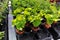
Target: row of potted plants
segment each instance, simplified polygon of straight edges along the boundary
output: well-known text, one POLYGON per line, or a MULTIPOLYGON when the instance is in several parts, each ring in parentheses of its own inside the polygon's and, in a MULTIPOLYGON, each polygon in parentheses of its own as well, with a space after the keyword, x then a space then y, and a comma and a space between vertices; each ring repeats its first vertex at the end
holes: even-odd
POLYGON ((14 0, 16 1, 12 0, 12 3, 13 13, 12 13, 15 18, 14 18, 12 22, 13 26, 16 26, 16 31, 19 35, 20 34, 24 33, 25 24, 29 21, 28 25, 30 23, 32 23, 33 27, 32 25, 32 30, 36 31, 39 30, 39 26, 42 22, 40 21, 45 20, 43 19, 46 18, 46 22, 44 23, 46 28, 47 28, 47 29, 51 27, 51 25, 53 22, 56 23, 56 21, 60 20, 59 18, 60 16, 59 17, 60 13, 60 9, 57 7, 56 6, 56 2, 52 3, 51 4, 49 0, 14 0), (42 17, 44 16, 44 18, 42 17), (57 10, 57 8, 58 8, 58 9, 57 10), (36 30, 36 28, 37 28, 37 29, 36 30), (21 31, 21 32, 20 33, 20 31, 21 31))
POLYGON ((8 3, 8 0, 0 0, 0 40, 4 40, 4 35, 5 35, 5 27, 7 27, 7 25, 6 25, 6 16, 8 11, 6 10, 7 9, 7 3, 8 3), (5 25, 6 25, 6 26, 5 25))

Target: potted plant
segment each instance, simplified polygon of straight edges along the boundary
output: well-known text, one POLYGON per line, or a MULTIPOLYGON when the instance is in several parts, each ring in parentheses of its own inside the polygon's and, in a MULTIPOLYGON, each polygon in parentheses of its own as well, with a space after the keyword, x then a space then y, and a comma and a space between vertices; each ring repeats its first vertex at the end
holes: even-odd
POLYGON ((8 39, 5 37, 8 37, 4 35, 6 34, 7 35, 6 31, 7 32, 6 30, 8 30, 4 28, 7 28, 7 15, 8 11, 7 10, 7 6, 8 0, 0 0, 0 40, 6 40, 4 38, 8 39))
POLYGON ((42 5, 40 7, 41 8, 40 13, 42 13, 43 16, 45 16, 45 18, 46 19, 45 22, 43 22, 44 27, 52 34, 54 39, 57 38, 58 35, 58 33, 54 30, 54 28, 53 29, 51 25, 53 22, 56 23, 56 21, 58 21, 59 19, 58 9, 57 9, 58 7, 56 7, 56 2, 53 3, 52 5, 49 1, 49 0, 46 0, 44 1, 44 0, 41 1, 45 2, 45 4, 44 3, 41 3, 42 5), (53 34, 55 33, 56 35, 53 34), (41 10, 43 10, 41 11, 41 10), (52 32, 52 31, 54 31, 52 32), (55 32, 53 33, 53 32, 55 32), (42 6, 42 7, 41 7, 42 6))
POLYGON ((6 18, 7 10, 6 10, 7 8, 7 4, 8 0, 1 0, 0 3, 0 25, 3 26, 3 22, 4 22, 6 18))
POLYGON ((56 7, 56 2, 53 3, 52 5, 49 0, 42 0, 43 2, 40 3, 41 6, 40 7, 41 9, 40 9, 40 16, 42 16, 42 17, 45 16, 46 19, 46 21, 48 24, 52 24, 53 22, 56 23, 56 21, 58 20, 58 16, 57 16, 58 14, 57 14, 57 11, 58 11, 57 7, 56 7), (45 2, 45 4, 43 2, 45 2), (42 4, 42 5, 41 4, 42 4), (42 6, 42 7, 41 7, 42 6))
MULTIPOLYGON (((55 3, 51 4, 47 2, 46 3, 50 6, 45 6, 48 8, 44 8, 43 13, 44 11, 43 15, 45 16, 46 20, 43 24, 46 29, 50 32, 55 40, 57 40, 59 38, 58 35, 58 34, 54 29, 51 24, 54 22, 55 24, 57 20, 58 21, 59 20, 59 16, 57 7, 56 7, 55 3)), ((43 7, 45 7, 44 5, 43 7)))
POLYGON ((15 19, 12 21, 13 25, 17 26, 16 27, 16 32, 19 34, 23 34, 24 32, 23 28, 24 28, 26 21, 26 17, 25 19, 24 15, 17 15, 15 19))
POLYGON ((7 4, 8 0, 3 1, 5 0, 1 0, 0 3, 0 24, 1 28, 0 31, 2 31, 5 29, 2 27, 6 27, 2 25, 6 25, 3 23, 5 22, 7 17, 7 13, 8 13, 6 9, 7 9, 7 4), (1 30, 2 28, 3 30, 1 30))
POLYGON ((37 15, 33 15, 28 17, 28 19, 30 22, 31 24, 32 22, 32 27, 33 25, 32 30, 37 31, 40 29, 38 28, 41 22, 42 17, 41 19, 39 14, 37 15))
POLYGON ((54 23, 54 24, 57 23, 57 21, 59 20, 59 14, 58 13, 57 7, 55 6, 55 4, 54 5, 50 5, 50 7, 49 7, 50 9, 47 10, 50 10, 50 14, 49 11, 46 11, 46 13, 45 13, 45 17, 47 19, 47 23, 50 24, 54 23), (48 13, 47 12, 48 12, 48 13), (46 14, 47 13, 47 14, 46 14))
MULTIPOLYGON (((16 1, 12 0, 12 8, 13 8, 13 13, 12 14, 13 14, 13 16, 15 16, 16 18, 15 19, 16 19, 17 17, 16 17, 17 15, 23 15, 26 20, 26 23, 31 20, 29 19, 32 15, 37 15, 39 12, 38 12, 39 10, 38 10, 40 5, 38 5, 39 4, 39 2, 36 2, 37 0, 33 0, 33 1, 32 0, 27 0, 25 1, 25 0, 16 0, 16 1), (37 3, 38 3, 38 4, 37 3), (35 5, 36 4, 36 5, 35 5), (17 7, 18 6, 18 7, 17 7), (38 6, 38 7, 37 6, 38 6), (37 11, 37 12, 36 12, 37 11)), ((33 20, 36 20, 37 22, 36 17, 33 20)), ((40 19, 38 19, 38 22, 40 19)), ((34 25, 35 23, 33 22, 34 25)), ((20 18, 19 19, 20 19, 20 18)), ((24 23, 23 23, 24 24, 24 23)), ((24 26, 24 25, 23 25, 24 26)), ((17 27, 17 26, 16 26, 17 27)))

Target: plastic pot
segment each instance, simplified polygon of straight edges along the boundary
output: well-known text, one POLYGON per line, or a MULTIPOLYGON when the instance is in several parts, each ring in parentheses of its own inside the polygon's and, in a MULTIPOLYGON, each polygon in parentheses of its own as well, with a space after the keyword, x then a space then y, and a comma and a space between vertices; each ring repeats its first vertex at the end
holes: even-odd
POLYGON ((19 30, 16 29, 16 33, 20 35, 24 34, 24 31, 22 30, 23 31, 19 30))
POLYGON ((32 30, 36 32, 39 30, 39 27, 32 27, 32 30))
POLYGON ((45 23, 45 28, 49 29, 51 26, 50 24, 45 23))

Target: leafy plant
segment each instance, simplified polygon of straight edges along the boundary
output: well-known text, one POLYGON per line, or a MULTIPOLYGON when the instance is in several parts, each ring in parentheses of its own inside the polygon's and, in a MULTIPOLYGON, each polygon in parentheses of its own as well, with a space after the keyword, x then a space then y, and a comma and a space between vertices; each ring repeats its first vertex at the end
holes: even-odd
POLYGON ((14 27, 15 25, 18 30, 23 30, 24 27, 26 22, 26 17, 25 19, 24 15, 18 15, 17 14, 16 19, 14 19, 12 23, 14 27))
POLYGON ((4 36, 4 32, 0 32, 0 40, 2 40, 2 39, 4 36))
POLYGON ((40 20, 40 15, 38 13, 40 12, 39 6, 40 6, 39 2, 37 0, 12 0, 13 15, 17 17, 13 20, 13 24, 16 25, 17 29, 19 29, 20 30, 20 27, 22 29, 25 26, 25 24, 28 21, 32 22, 32 23, 36 28, 40 23, 41 20, 40 20), (24 17, 25 19, 20 19, 24 17), (17 19, 21 20, 21 21, 18 21, 17 19), (23 15, 23 17, 20 16, 23 15), (14 22, 15 20, 16 22, 14 22), (38 14, 38 15, 37 14, 38 14), (19 15, 19 16, 18 15, 19 15), (33 16, 32 16, 33 15, 33 16), (17 16, 18 16, 18 17, 17 16), (37 20, 36 20, 37 19, 37 20))
POLYGON ((28 21, 29 21, 35 26, 33 27, 38 27, 41 23, 41 21, 42 17, 38 14, 37 15, 33 15, 28 17, 28 21))
POLYGON ((8 0, 4 0, 0 1, 0 13, 4 12, 7 7, 8 0))
POLYGON ((52 24, 53 21, 57 20, 59 16, 57 16, 59 13, 57 7, 56 7, 56 2, 53 3, 50 3, 50 1, 49 0, 12 0, 12 8, 13 8, 13 13, 12 14, 13 14, 13 16, 16 16, 16 18, 13 20, 13 24, 16 25, 17 29, 19 29, 20 30, 20 26, 22 29, 27 21, 30 21, 34 25, 34 27, 38 27, 40 25, 43 15, 45 15, 45 17, 47 19, 47 22, 48 24, 52 24), (22 18, 21 15, 23 15, 22 18), (24 17, 24 20, 23 17, 24 17), (19 19, 19 20, 16 19, 19 19), (57 13, 58 13, 58 14, 57 13), (19 15, 19 16, 18 15, 19 15), (17 17, 18 16, 18 17, 17 17), (20 21, 19 21, 20 20, 20 21))
POLYGON ((0 2, 0 23, 3 19, 4 18, 6 17, 2 14, 7 14, 4 12, 8 11, 6 10, 7 8, 7 4, 8 0, 3 0, 1 1, 0 2))
POLYGON ((49 24, 52 24, 53 21, 57 21, 59 16, 58 17, 57 10, 58 12, 57 8, 59 7, 56 7, 56 3, 55 1, 52 5, 49 0, 43 0, 42 1, 46 3, 44 4, 45 3, 41 3, 42 5, 41 6, 43 7, 39 7, 43 10, 40 10, 40 12, 42 16, 45 15, 45 17, 47 20, 45 21, 49 24))

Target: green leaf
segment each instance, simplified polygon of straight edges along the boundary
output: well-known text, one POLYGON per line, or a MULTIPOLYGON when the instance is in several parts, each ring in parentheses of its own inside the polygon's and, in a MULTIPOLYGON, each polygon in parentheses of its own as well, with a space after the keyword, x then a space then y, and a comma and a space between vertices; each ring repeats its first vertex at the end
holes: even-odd
POLYGON ((4 31, 2 32, 0 32, 0 40, 2 40, 2 39, 4 36, 4 31))
POLYGON ((38 27, 40 25, 41 21, 39 20, 34 20, 33 25, 35 26, 33 27, 38 27))

